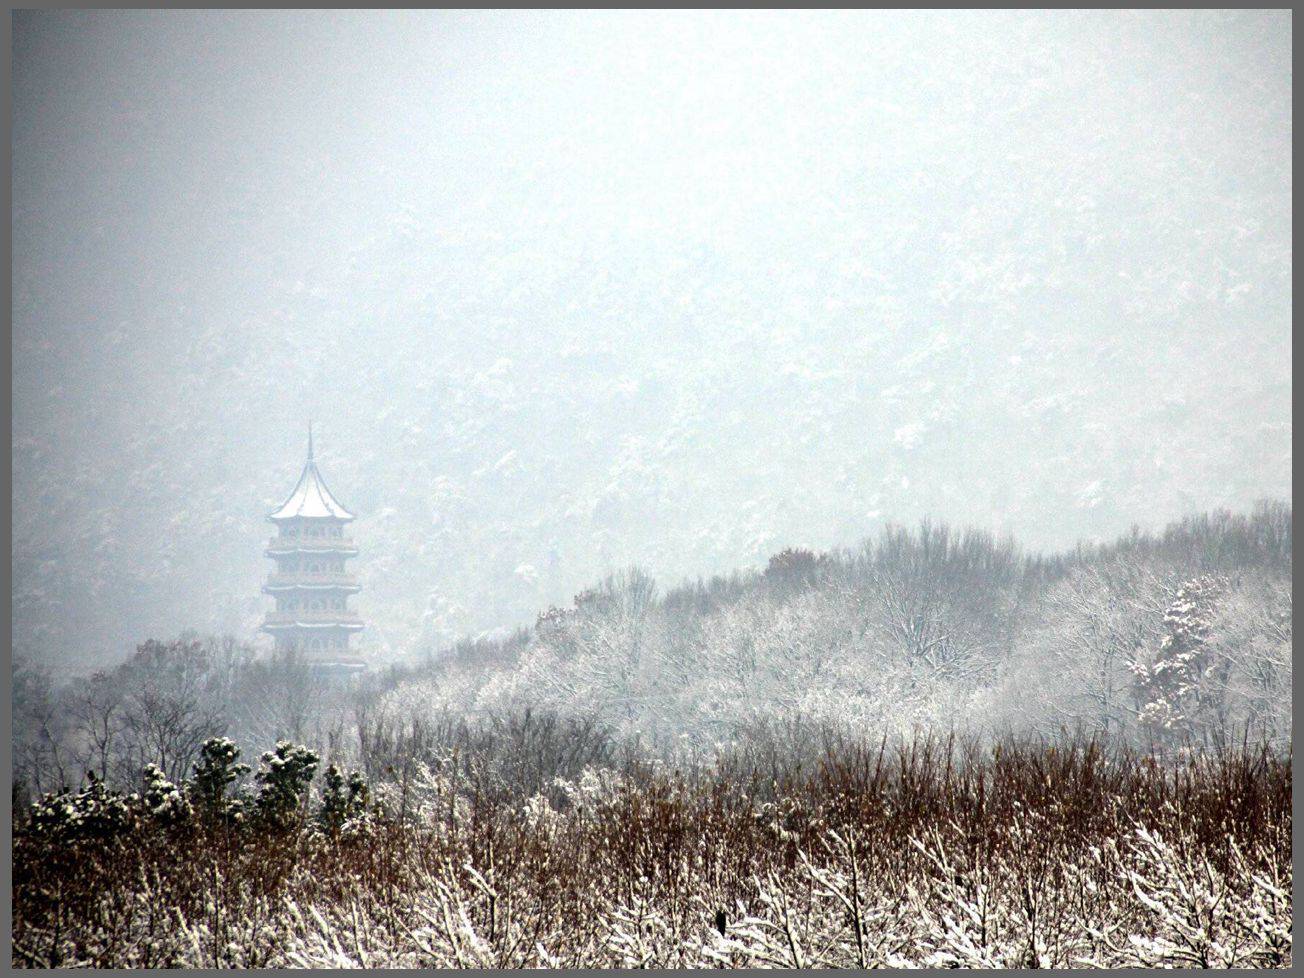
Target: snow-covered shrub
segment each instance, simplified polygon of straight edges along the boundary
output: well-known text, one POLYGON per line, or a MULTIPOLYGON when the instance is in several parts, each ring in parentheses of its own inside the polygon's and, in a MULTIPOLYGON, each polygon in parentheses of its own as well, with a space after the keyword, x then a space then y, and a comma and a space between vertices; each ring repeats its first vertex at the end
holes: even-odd
POLYGON ((552 832, 562 821, 561 813, 553 808, 547 796, 541 793, 529 797, 524 803, 521 810, 524 823, 532 831, 546 835, 552 832))
POLYGON ((271 827, 284 829, 299 823, 310 783, 320 761, 319 756, 308 748, 281 740, 274 750, 264 753, 261 758, 264 767, 255 777, 261 788, 255 800, 255 809, 260 820, 271 827))
POLYGON ((332 836, 356 834, 364 829, 367 820, 370 792, 365 779, 359 772, 353 772, 346 778, 336 765, 331 764, 324 774, 322 800, 318 815, 319 824, 332 836))
POLYGON ((1223 968, 1281 966, 1290 958, 1292 925, 1289 861, 1283 867, 1285 878, 1271 882, 1258 872, 1232 839, 1229 848, 1229 865, 1223 871, 1188 838, 1172 843, 1156 831, 1138 828, 1134 866, 1126 871, 1135 896, 1148 912, 1145 929, 1128 937, 1140 964, 1149 967, 1223 968))
POLYGON ((553 779, 552 788, 562 811, 573 811, 582 817, 592 817, 604 806, 613 803, 628 786, 627 780, 618 772, 605 768, 586 767, 575 780, 560 778, 553 779))
POLYGON ((168 779, 160 768, 152 764, 145 766, 143 774, 145 785, 142 800, 145 811, 152 820, 159 824, 172 825, 188 820, 192 813, 192 807, 184 791, 168 779))
POLYGON ((249 766, 238 762, 241 750, 233 741, 223 737, 215 737, 207 740, 201 745, 199 761, 195 761, 190 789, 194 805, 203 814, 211 818, 232 818, 240 811, 241 805, 237 799, 226 799, 227 788, 250 770, 249 766))
POLYGON ((121 836, 134 829, 137 823, 138 794, 128 795, 108 789, 103 779, 88 771, 86 786, 75 792, 68 789, 42 796, 31 809, 28 828, 34 835, 69 841, 84 839, 106 840, 121 836))

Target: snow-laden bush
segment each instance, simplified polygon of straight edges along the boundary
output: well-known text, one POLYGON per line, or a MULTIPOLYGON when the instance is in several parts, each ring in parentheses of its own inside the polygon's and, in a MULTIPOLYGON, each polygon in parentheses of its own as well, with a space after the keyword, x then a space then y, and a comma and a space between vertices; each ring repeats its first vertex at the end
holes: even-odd
POLYGON ((1227 868, 1221 869, 1187 837, 1171 843, 1158 832, 1139 827, 1134 865, 1126 871, 1136 898, 1148 912, 1146 930, 1128 937, 1140 964, 1149 967, 1224 968, 1282 966, 1291 955, 1291 868, 1289 862, 1278 865, 1282 875, 1273 881, 1258 873, 1233 840, 1229 840, 1227 868))
POLYGON ((255 775, 260 789, 255 801, 255 810, 262 823, 277 829, 287 829, 301 821, 310 784, 320 760, 317 754, 308 748, 281 740, 272 751, 265 752, 261 758, 264 768, 255 775))
POLYGON ((160 824, 171 825, 180 823, 189 819, 192 814, 192 807, 185 791, 169 780, 160 768, 150 763, 145 768, 143 773, 145 784, 142 800, 146 812, 151 819, 160 824))
POLYGON ((199 760, 193 765, 193 780, 189 783, 194 806, 208 818, 236 818, 243 807, 238 799, 226 799, 227 788, 250 771, 249 766, 238 762, 241 750, 233 741, 223 737, 207 739, 201 746, 199 760))
POLYGON ((350 836, 361 834, 367 830, 369 823, 370 790, 364 777, 358 772, 354 771, 346 778, 337 766, 332 763, 324 774, 321 805, 318 814, 318 822, 331 837, 350 836))
POLYGON ((81 839, 107 840, 126 834, 136 827, 139 815, 138 809, 139 795, 129 795, 110 790, 101 777, 88 771, 86 786, 75 792, 69 789, 44 795, 33 805, 29 815, 28 828, 35 835, 70 841, 81 839))

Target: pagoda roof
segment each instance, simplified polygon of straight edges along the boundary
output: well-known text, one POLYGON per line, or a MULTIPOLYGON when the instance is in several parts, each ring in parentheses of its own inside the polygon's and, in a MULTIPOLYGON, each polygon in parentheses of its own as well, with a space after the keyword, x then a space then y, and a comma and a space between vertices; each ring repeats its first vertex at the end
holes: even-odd
POLYGON ((279 508, 269 515, 268 519, 275 521, 299 518, 329 518, 342 521, 354 520, 354 515, 345 509, 331 494, 314 461, 311 436, 310 432, 308 458, 299 480, 288 498, 279 508))

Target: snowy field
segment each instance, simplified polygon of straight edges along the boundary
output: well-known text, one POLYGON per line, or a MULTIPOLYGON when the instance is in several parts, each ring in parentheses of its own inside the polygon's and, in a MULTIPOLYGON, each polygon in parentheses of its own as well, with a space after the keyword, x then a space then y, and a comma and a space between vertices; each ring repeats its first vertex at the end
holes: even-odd
POLYGON ((803 761, 757 750, 722 759, 712 769, 683 772, 633 763, 555 780, 526 799, 510 789, 503 771, 526 756, 450 755, 375 793, 331 768, 315 801, 306 801, 318 758, 288 744, 264 756, 256 796, 226 799, 224 779, 238 759, 230 741, 211 741, 194 782, 176 787, 157 773, 143 796, 115 799, 102 786, 47 804, 15 839, 15 965, 200 967, 865 967, 1288 966, 1292 955, 1290 758, 1252 749, 1157 759, 1082 741, 975 744, 924 740, 873 745, 831 744, 803 761))

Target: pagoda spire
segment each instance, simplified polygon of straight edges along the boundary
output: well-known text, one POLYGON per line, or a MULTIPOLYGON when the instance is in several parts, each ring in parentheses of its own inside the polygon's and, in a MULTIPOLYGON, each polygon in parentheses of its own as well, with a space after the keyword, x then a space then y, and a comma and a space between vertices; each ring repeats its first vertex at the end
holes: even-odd
POLYGON ((351 521, 355 516, 338 502, 328 488, 314 460, 314 441, 310 421, 308 456, 298 481, 288 499, 275 511, 269 515, 270 520, 277 521, 299 518, 315 518, 330 517, 342 521, 351 521))

